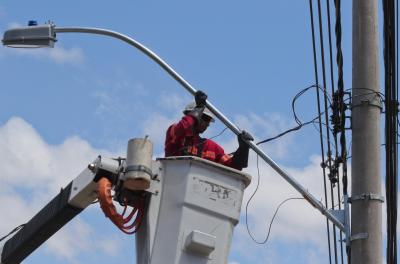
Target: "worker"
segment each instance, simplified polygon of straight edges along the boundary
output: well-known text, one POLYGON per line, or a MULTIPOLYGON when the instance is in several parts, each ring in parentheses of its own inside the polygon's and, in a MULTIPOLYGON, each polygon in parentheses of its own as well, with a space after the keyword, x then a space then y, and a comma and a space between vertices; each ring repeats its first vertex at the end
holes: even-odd
POLYGON ((252 136, 245 131, 238 135, 239 148, 231 155, 225 153, 222 147, 210 139, 201 138, 198 134, 205 132, 211 122, 215 121, 214 116, 206 106, 207 95, 200 90, 195 93, 195 101, 188 104, 183 111, 184 116, 182 118, 179 122, 171 125, 167 130, 165 144, 165 156, 196 156, 240 170, 248 166, 249 147, 245 141, 246 140, 254 140, 252 136))

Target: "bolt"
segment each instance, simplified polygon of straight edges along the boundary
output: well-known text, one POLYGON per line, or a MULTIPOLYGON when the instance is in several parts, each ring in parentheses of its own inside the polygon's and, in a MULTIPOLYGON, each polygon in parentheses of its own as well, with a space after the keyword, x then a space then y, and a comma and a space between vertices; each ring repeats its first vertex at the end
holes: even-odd
POLYGON ((96 165, 92 163, 91 162, 88 166, 88 169, 92 171, 93 173, 96 168, 96 165))

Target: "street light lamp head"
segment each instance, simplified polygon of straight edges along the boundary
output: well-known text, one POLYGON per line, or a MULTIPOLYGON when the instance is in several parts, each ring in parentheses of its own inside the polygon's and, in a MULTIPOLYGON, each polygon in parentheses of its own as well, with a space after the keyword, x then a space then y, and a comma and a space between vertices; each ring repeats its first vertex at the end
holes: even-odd
POLYGON ((36 25, 30 21, 31 26, 25 27, 15 28, 7 30, 4 34, 2 42, 5 46, 16 48, 31 48, 50 47, 54 47, 54 42, 56 42, 54 27, 54 25, 50 24, 40 25, 36 25))

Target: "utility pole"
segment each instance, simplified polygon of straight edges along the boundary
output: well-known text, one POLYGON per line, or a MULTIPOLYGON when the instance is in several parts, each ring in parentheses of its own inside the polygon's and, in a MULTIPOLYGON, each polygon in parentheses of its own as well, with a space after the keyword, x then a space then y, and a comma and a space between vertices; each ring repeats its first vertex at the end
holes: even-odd
POLYGON ((382 263, 382 206, 380 164, 380 124, 381 104, 379 94, 380 90, 379 83, 378 35, 378 0, 353 0, 353 32, 352 105, 352 195, 351 199, 352 205, 351 242, 351 263, 373 264, 382 263))

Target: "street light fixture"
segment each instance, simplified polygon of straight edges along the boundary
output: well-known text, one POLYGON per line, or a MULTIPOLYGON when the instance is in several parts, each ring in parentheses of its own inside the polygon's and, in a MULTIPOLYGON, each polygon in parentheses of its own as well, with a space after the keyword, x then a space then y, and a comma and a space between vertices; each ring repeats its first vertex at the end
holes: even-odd
MULTIPOLYGON (((56 33, 86 33, 110 36, 121 40, 133 46, 141 51, 154 61, 166 71, 190 93, 193 95, 197 92, 190 84, 157 55, 149 49, 137 41, 129 37, 117 32, 98 28, 87 28, 79 27, 63 28, 57 27, 52 23, 39 26, 34 21, 30 21, 28 27, 16 28, 6 31, 2 41, 5 46, 22 48, 45 47, 53 47, 56 40, 56 33)), ((246 143, 268 164, 304 197, 311 205, 317 209, 337 226, 348 238, 350 234, 349 226, 348 209, 347 199, 345 199, 345 211, 333 210, 329 210, 305 188, 278 165, 253 142, 246 140, 246 143)), ((233 132, 238 136, 242 131, 208 101, 206 103, 207 108, 233 132)))
MULTIPOLYGON (((4 45, 8 47, 19 48, 31 48, 50 47, 54 47, 54 43, 56 40, 55 35, 54 28, 50 23, 45 25, 37 26, 34 25, 20 28, 16 28, 8 30, 4 33, 4 37, 2 41, 4 45)), ((33 22, 29 24, 34 24, 33 22)))

